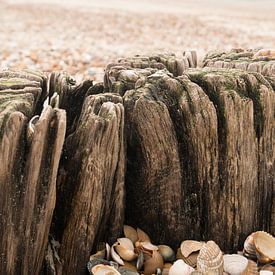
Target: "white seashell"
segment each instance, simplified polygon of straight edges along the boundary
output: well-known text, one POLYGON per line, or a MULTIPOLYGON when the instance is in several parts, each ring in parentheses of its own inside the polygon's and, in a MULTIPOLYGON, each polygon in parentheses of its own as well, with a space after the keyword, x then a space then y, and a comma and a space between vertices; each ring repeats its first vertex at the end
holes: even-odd
POLYGON ((120 256, 117 254, 114 248, 115 247, 117 243, 114 243, 116 244, 112 245, 110 254, 111 254, 112 259, 120 265, 124 265, 124 263, 120 256))
POLYGON ((137 258, 137 256, 134 251, 134 247, 132 242, 130 239, 126 238, 119 238, 114 246, 116 251, 122 259, 127 261, 131 261, 137 258))
POLYGON ((92 273, 95 275, 120 275, 120 274, 114 267, 106 265, 101 264, 94 266, 92 269, 92 273))
POLYGON ((224 271, 232 275, 238 275, 245 271, 248 265, 248 260, 244 257, 240 255, 234 254, 230 255, 225 255, 223 256, 224 266, 224 271))
POLYGON ((204 244, 199 253, 197 260, 197 269, 202 272, 208 274, 206 273, 216 274, 218 275, 223 274, 223 257, 222 252, 218 246, 214 241, 209 241, 205 244, 204 244))
POLYGON ((32 117, 28 124, 27 129, 26 136, 27 134, 27 139, 28 143, 31 143, 32 139, 35 129, 35 125, 38 121, 39 120, 39 116, 38 115, 34 115, 36 116, 32 117))
POLYGON ((185 261, 182 260, 177 260, 171 267, 169 270, 169 275, 190 275, 195 269, 183 262, 185 261))
POLYGON ((262 270, 261 272, 260 270, 260 275, 273 275, 273 272, 271 271, 262 270))
POLYGON ((105 244, 106 254, 106 259, 109 260, 110 258, 110 252, 111 248, 109 244, 107 243, 105 244))

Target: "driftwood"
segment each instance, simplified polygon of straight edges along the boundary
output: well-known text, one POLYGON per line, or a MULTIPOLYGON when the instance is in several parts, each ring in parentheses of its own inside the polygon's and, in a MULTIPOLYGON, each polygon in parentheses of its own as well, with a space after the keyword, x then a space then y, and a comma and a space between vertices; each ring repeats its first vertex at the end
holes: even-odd
POLYGON ((121 235, 123 223, 142 228, 151 236, 154 243, 164 243, 177 248, 183 239, 214 240, 226 252, 242 249, 243 240, 253 231, 262 229, 275 234, 275 139, 275 104, 273 60, 261 57, 254 58, 257 52, 235 50, 228 53, 211 53, 204 59, 204 66, 216 68, 189 68, 197 66, 195 53, 187 52, 180 58, 171 54, 134 57, 120 60, 107 66, 103 83, 94 84, 88 80, 77 85, 69 75, 62 73, 52 73, 47 77, 41 73, 28 71, 0 71, 0 184, 1 188, 0 211, 0 230, 2 237, 0 243, 0 274, 86 274, 86 262, 101 241, 112 243, 121 235))
MULTIPOLYGON (((263 209, 259 209, 259 214, 264 222, 264 228, 268 230, 270 222, 270 229, 273 234, 275 233, 275 165, 274 161, 275 157, 275 141, 274 137, 275 131, 274 125, 275 121, 275 113, 274 92, 270 91, 268 92, 265 88, 257 86, 256 81, 250 78, 251 80, 247 81, 251 91, 249 96, 253 101, 256 108, 254 115, 256 122, 258 121, 258 133, 257 137, 258 147, 258 157, 259 173, 258 171, 259 182, 262 186, 264 193, 259 193, 259 199, 268 202, 263 209), (272 205, 267 197, 273 197, 272 205), (271 220, 269 218, 272 211, 271 220), (255 92, 258 88, 258 94, 255 92), (272 183, 273 185, 273 193, 272 190, 272 183), (258 119, 256 116, 258 113, 258 119)), ((206 55, 203 64, 204 66, 222 68, 236 68, 252 72, 258 72, 265 76, 265 81, 259 74, 255 74, 255 78, 259 79, 259 84, 262 83, 267 87, 266 80, 275 90, 275 51, 267 50, 247 50, 237 49, 226 52, 212 52, 206 55)))
POLYGON ((0 222, 1 237, 0 274, 38 274, 41 268, 48 239, 48 235, 55 205, 56 179, 58 166, 65 133, 65 125, 66 121, 65 112, 57 109, 53 109, 49 106, 44 108, 41 114, 28 122, 33 115, 39 111, 41 97, 47 93, 43 84, 45 79, 29 72, 13 72, 9 75, 6 71, 0 78, 1 87, 0 96, 1 100, 0 123, 1 134, 0 143, 0 160, 1 164, 0 171, 1 199, 0 214, 1 218, 0 222))

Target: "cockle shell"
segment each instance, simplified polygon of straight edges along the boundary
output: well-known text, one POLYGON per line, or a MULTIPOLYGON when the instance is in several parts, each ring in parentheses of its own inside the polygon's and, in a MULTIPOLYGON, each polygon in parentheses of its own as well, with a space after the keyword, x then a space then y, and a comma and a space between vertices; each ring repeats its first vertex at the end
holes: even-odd
POLYGON ((263 263, 267 263, 275 260, 275 238, 271 235, 263 231, 256 231, 254 235, 254 242, 256 249, 256 254, 259 261, 259 262, 263 263))
POLYGON ((151 243, 150 237, 142 230, 139 228, 137 228, 138 241, 139 240, 141 242, 147 242, 151 243))
POLYGON ((119 238, 115 244, 114 243, 114 247, 116 251, 122 259, 127 261, 131 261, 137 258, 137 254, 134 252, 134 248, 133 244, 131 240, 127 238, 119 238))
POLYGON ((204 244, 199 253, 197 260, 197 266, 198 270, 204 273, 208 273, 215 274, 220 275, 218 274, 223 274, 223 257, 222 252, 217 244, 213 241, 209 241, 205 244, 204 244))
POLYGON ((136 243, 138 239, 137 230, 130 226, 126 225, 125 224, 123 229, 124 233, 124 236, 132 241, 133 245, 134 244, 136 243))
POLYGON ((101 264, 94 266, 92 269, 92 273, 95 275, 120 275, 120 274, 114 267, 106 265, 101 264))
POLYGON ((195 269, 183 262, 185 261, 182 260, 177 260, 172 266, 169 271, 169 275, 191 275, 191 274, 194 270, 195 269))
POLYGON ((173 262, 175 259, 175 253, 172 248, 166 245, 159 245, 158 248, 158 250, 162 256, 164 260, 164 262, 173 262))
POLYGON ((144 274, 146 275, 150 275, 155 273, 157 269, 158 268, 163 269, 163 265, 164 265, 163 259, 160 253, 159 252, 154 250, 152 253, 152 256, 145 261, 144 266, 144 274))
POLYGON ((230 255, 228 254, 223 256, 224 266, 224 271, 232 275, 238 275, 245 271, 248 265, 248 259, 240 255, 234 254, 230 255))
POLYGON ((261 271, 272 271, 275 275, 275 266, 270 264, 266 265, 261 268, 261 271))
POLYGON ((254 242, 254 234, 256 233, 253 233, 249 235, 246 239, 244 243, 244 254, 249 257, 256 258, 256 250, 254 242))
POLYGON ((240 275, 257 275, 259 274, 257 265, 254 261, 250 260, 248 260, 248 264, 246 270, 240 275))
POLYGON ((200 250, 204 244, 205 243, 193 240, 186 240, 182 242, 180 247, 182 255, 185 257, 188 257, 191 253, 196 252, 200 250))
POLYGON ((181 250, 182 249, 178 248, 176 256, 177 259, 181 259, 187 264, 193 267, 194 269, 197 265, 197 258, 199 254, 199 252, 195 252, 191 253, 188 257, 184 257, 181 252, 181 250))

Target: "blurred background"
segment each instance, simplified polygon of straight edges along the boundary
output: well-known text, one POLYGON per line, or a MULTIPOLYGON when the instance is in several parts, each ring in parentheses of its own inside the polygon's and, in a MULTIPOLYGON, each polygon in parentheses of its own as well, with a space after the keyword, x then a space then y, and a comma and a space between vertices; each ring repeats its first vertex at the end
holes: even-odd
POLYGON ((65 70, 80 80, 84 77, 101 81, 103 74, 103 70, 106 65, 120 57, 136 54, 145 54, 155 52, 173 52, 180 54, 185 50, 197 50, 200 60, 208 50, 237 48, 241 47, 246 48, 275 48, 275 0, 157 0, 35 0, 0 0, 0 67, 32 68, 44 71, 65 70))

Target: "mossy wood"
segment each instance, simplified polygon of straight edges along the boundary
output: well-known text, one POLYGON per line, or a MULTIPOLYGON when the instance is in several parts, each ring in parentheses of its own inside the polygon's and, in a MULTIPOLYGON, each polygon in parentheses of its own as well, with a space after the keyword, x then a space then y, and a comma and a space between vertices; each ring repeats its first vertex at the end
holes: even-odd
MULTIPOLYGON (((52 73, 47 77, 41 73, 28 71, 0 71, 0 195, 0 230, 2 237, 0 243, 0 274, 86 274, 86 265, 90 255, 101 241, 113 242, 122 232, 123 223, 140 227, 151 236, 154 244, 165 243, 177 248, 183 239, 214 240, 227 252, 240 249, 246 236, 256 230, 265 230, 275 234, 275 182, 275 108, 274 75, 266 68, 269 73, 264 75, 258 72, 227 68, 188 68, 196 66, 196 57, 191 51, 179 59, 173 55, 136 56, 107 66, 104 82, 95 85, 89 80, 78 85, 65 73, 52 73)), ((233 64, 240 56, 248 62, 254 62, 251 53, 236 51, 229 53, 207 55, 204 65, 210 66, 213 58, 226 58, 226 62, 233 64)))

